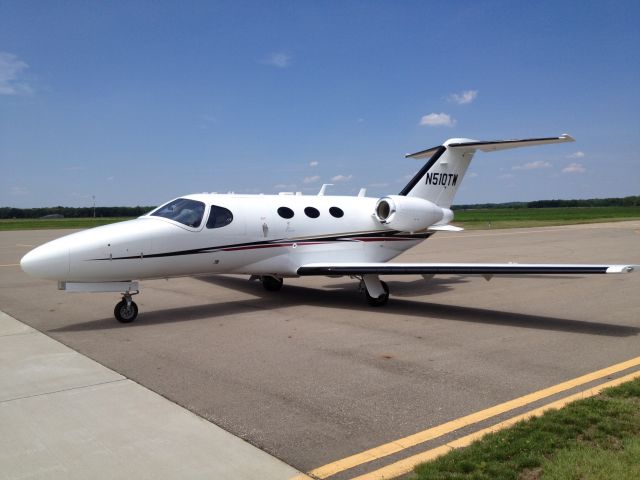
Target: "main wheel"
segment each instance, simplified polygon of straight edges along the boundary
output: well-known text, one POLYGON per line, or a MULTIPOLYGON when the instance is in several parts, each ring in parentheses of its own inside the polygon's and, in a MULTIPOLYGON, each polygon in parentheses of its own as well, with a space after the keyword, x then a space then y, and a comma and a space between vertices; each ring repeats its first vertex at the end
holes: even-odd
POLYGON ((263 287, 268 291, 278 291, 282 288, 283 284, 283 279, 271 276, 262 276, 261 279, 263 287))
POLYGON ((374 297, 369 294, 365 287, 365 293, 367 301, 370 306, 378 307, 383 306, 388 302, 389 296, 389 288, 386 282, 382 281, 381 280, 381 284, 385 292, 384 294, 379 297, 374 297))
POLYGON ((114 310, 114 314, 117 320, 122 323, 130 323, 134 321, 138 314, 138 308, 135 302, 131 301, 128 305, 126 300, 122 300, 116 305, 114 310))

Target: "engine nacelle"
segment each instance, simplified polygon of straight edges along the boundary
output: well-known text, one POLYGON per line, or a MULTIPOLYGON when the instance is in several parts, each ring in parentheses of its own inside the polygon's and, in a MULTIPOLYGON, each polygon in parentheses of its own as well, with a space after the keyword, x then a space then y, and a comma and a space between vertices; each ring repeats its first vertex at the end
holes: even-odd
POLYGON ((427 200, 421 198, 394 195, 381 198, 376 204, 375 211, 375 216, 378 221, 389 228, 404 232, 413 232, 422 230, 432 225, 442 223, 447 223, 447 217, 453 216, 449 209, 444 209, 427 200))

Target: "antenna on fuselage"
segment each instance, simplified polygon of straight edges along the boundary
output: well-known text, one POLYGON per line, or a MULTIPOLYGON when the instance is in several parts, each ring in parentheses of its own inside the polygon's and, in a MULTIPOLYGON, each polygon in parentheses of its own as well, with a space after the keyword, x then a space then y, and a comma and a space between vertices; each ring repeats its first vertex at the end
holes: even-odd
POLYGON ((326 187, 328 186, 332 186, 335 184, 323 184, 318 194, 318 196, 324 196, 326 191, 326 187))

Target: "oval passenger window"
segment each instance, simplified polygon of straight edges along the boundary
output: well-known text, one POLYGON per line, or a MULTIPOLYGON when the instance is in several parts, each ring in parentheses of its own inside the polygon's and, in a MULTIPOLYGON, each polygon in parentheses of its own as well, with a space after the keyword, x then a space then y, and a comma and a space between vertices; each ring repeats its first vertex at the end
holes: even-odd
POLYGON ((231 211, 223 207, 212 205, 208 220, 207 219, 206 227, 210 229, 223 227, 231 223, 233 219, 233 215, 231 211))
POLYGON ((337 207, 331 207, 329 210, 330 214, 334 217, 336 218, 340 218, 343 217, 344 213, 343 210, 337 207))
POLYGON ((316 208, 312 207, 306 207, 304 210, 305 213, 308 217, 313 218, 318 218, 320 214, 318 210, 316 208))
POLYGON ((288 219, 293 218, 294 214, 293 210, 287 207, 279 207, 277 211, 279 215, 283 218, 288 219))

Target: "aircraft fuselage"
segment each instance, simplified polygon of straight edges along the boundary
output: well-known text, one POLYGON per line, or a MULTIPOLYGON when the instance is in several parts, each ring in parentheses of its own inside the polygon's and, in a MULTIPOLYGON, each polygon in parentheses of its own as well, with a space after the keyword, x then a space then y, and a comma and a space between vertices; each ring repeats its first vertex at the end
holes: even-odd
POLYGON ((431 233, 401 233, 380 224, 373 215, 377 199, 365 197, 274 195, 196 194, 181 198, 202 202, 205 208, 199 225, 193 226, 151 213, 135 219, 78 232, 53 241, 32 251, 22 262, 23 268, 37 277, 69 282, 90 282, 121 281, 214 273, 239 273, 257 275, 294 276, 301 265, 329 260, 337 262, 386 262, 428 237, 431 233), (232 220, 224 226, 206 225, 214 206, 231 212, 232 220))

